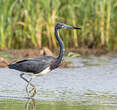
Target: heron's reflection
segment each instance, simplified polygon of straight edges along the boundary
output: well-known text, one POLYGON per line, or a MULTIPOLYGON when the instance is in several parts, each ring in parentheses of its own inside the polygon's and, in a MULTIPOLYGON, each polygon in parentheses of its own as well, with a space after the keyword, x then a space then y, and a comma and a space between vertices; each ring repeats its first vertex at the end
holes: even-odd
POLYGON ((33 98, 29 98, 26 103, 25 108, 25 110, 35 110, 36 108, 35 103, 35 99, 33 98))

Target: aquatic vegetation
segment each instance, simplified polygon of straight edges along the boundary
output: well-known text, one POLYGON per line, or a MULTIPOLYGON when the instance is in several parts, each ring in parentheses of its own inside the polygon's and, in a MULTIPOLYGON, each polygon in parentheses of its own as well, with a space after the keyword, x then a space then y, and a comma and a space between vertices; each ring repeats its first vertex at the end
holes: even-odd
POLYGON ((66 48, 77 47, 99 48, 103 48, 111 50, 117 50, 117 30, 116 32, 117 26, 116 24, 117 20, 117 1, 115 0, 87 0, 89 1, 83 0, 66 0, 62 1, 56 0, 45 0, 47 1, 39 0, 0 0, 0 9, 1 7, 0 14, 0 47, 1 49, 12 48, 40 48, 44 46, 46 46, 50 48, 50 49, 55 48, 57 48, 58 45, 55 39, 54 34, 54 27, 57 22, 64 22, 64 23, 77 26, 82 27, 82 30, 80 32, 75 30, 72 32, 61 32, 62 39, 64 40, 65 46, 66 48))

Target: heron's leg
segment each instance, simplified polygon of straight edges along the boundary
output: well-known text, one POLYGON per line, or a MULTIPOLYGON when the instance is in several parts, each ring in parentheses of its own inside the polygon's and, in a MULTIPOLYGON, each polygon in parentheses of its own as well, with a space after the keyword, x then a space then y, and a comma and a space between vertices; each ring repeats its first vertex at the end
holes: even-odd
POLYGON ((24 76, 23 78, 24 73, 23 73, 19 75, 21 76, 20 77, 28 83, 26 87, 26 91, 29 97, 28 85, 29 86, 30 85, 34 88, 30 91, 34 90, 33 95, 30 97, 34 97, 36 93, 36 88, 35 87, 31 82, 32 78, 28 81, 24 76))
MULTIPOLYGON (((28 83, 30 82, 24 77, 23 78, 24 73, 23 73, 19 75, 21 76, 20 77, 28 83)), ((31 86, 35 88, 35 87, 31 82, 30 84, 31 86)))
MULTIPOLYGON (((28 95, 29 97, 31 92, 31 91, 28 90, 28 88, 32 79, 32 77, 28 82, 27 86, 26 87, 26 91, 28 95)), ((32 90, 33 90, 33 89, 32 88, 32 90)))
MULTIPOLYGON (((31 97, 34 97, 35 96, 37 92, 35 87, 33 87, 30 91, 29 89, 29 93, 32 93, 31 97), (33 94, 32 92, 33 90, 33 94)), ((30 81, 33 79, 31 77, 31 80, 30 81)), ((30 83, 31 82, 29 82, 29 83, 30 83)))
POLYGON ((28 96, 33 97, 34 97, 36 93, 36 89, 34 85, 33 85, 31 90, 28 90, 28 86, 31 85, 31 82, 33 78, 32 77, 29 81, 29 82, 26 87, 26 89, 28 96), (33 92, 31 96, 30 95, 33 90, 33 92))

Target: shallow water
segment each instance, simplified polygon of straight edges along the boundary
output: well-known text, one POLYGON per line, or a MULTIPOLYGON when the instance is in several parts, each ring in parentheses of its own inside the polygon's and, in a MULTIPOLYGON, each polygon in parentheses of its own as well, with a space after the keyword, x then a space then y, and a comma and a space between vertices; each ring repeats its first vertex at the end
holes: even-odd
MULTIPOLYGON (((1 68, 0 71, 0 110, 16 110, 16 106, 18 110, 33 109, 37 110, 41 109, 42 110, 48 109, 61 110, 110 110, 117 110, 117 61, 117 57, 102 56, 100 57, 90 56, 89 57, 69 58, 64 58, 73 62, 78 68, 62 69, 56 69, 44 76, 33 79, 32 83, 35 84, 36 87, 38 91, 34 101, 32 100, 26 99, 26 94, 25 90, 26 82, 22 80, 19 76, 20 72, 19 71, 11 70, 7 68, 1 68)), ((28 76, 25 77, 29 78, 28 76)))

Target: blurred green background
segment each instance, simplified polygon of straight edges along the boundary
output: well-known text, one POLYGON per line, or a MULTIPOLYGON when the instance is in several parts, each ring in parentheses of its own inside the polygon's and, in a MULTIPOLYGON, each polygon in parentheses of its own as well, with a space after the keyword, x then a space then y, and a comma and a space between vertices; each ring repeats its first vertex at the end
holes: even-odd
POLYGON ((71 31, 71 30, 67 31, 65 30, 60 32, 61 38, 63 39, 66 48, 82 47, 89 48, 102 48, 110 50, 117 50, 117 0, 63 0, 0 0, 0 49, 6 49, 17 48, 15 49, 24 48, 40 48, 46 46, 50 48, 56 48, 58 47, 58 43, 56 41, 54 34, 54 27, 57 22, 62 22, 70 25, 77 26, 82 28, 83 29, 79 31, 75 30, 71 31))

